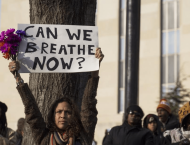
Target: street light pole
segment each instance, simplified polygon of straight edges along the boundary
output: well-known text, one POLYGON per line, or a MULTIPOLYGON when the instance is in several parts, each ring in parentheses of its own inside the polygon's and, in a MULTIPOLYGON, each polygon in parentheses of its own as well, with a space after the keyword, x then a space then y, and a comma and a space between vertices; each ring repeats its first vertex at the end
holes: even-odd
POLYGON ((125 74, 125 111, 126 109, 126 108, 133 104, 138 104, 138 92, 139 72, 139 52, 140 32, 140 8, 141 0, 127 0, 127 11, 126 34, 126 52, 125 57, 126 55, 125 69, 126 67, 125 74))

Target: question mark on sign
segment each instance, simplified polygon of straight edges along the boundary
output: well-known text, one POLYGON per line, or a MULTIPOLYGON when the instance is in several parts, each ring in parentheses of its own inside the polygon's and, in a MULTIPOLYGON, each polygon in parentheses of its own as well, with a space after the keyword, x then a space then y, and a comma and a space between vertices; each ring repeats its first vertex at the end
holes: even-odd
POLYGON ((79 66, 80 66, 79 69, 81 69, 82 68, 81 63, 85 61, 85 58, 81 57, 78 57, 77 60, 79 59, 83 59, 82 60, 78 62, 79 66))

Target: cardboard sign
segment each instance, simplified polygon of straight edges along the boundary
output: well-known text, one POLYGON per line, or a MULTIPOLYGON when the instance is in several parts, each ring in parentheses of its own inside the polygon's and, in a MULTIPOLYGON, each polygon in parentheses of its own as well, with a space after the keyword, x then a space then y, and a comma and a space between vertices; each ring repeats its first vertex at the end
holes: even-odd
POLYGON ((44 73, 77 72, 94 71, 99 69, 99 60, 95 56, 95 51, 98 46, 98 31, 97 27, 93 26, 84 26, 62 25, 55 25, 33 24, 18 24, 18 30, 22 30, 26 32, 26 35, 21 42, 19 47, 18 60, 20 63, 20 67, 19 73, 44 73))

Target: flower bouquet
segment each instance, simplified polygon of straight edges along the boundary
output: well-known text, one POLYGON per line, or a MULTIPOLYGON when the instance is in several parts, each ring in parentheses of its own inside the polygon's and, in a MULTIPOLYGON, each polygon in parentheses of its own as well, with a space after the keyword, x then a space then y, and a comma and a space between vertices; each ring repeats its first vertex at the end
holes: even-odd
POLYGON ((2 31, 0 35, 0 50, 3 54, 3 56, 4 58, 9 60, 11 58, 12 60, 16 60, 17 53, 18 51, 18 47, 20 43, 22 40, 22 36, 26 35, 25 31, 19 30, 16 31, 16 35, 15 33, 14 35, 15 29, 9 29, 6 31, 2 31))

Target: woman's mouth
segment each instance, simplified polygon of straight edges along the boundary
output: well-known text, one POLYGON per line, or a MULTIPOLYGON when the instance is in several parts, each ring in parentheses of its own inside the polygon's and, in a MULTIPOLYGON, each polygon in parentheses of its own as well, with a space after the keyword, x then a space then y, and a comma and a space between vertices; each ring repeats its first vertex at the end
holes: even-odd
POLYGON ((60 123, 66 123, 66 121, 60 121, 60 123))

